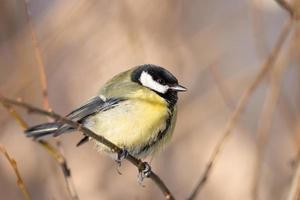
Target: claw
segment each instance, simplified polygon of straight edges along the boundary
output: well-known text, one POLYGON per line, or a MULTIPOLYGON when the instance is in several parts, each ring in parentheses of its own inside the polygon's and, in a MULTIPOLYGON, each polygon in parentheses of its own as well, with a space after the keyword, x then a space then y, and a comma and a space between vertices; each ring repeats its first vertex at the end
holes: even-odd
POLYGON ((89 137, 88 136, 84 136, 76 145, 77 147, 89 141, 89 137))
POLYGON ((121 163, 117 163, 116 168, 117 173, 120 175, 122 175, 121 170, 120 172, 121 163))
POLYGON ((142 164, 143 168, 142 166, 140 170, 139 169, 138 177, 138 181, 141 186, 144 187, 144 185, 142 183, 144 179, 145 178, 149 177, 152 171, 151 172, 151 168, 150 166, 147 162, 143 162, 142 164))
POLYGON ((122 152, 118 153, 117 152, 117 157, 115 161, 117 164, 116 169, 119 175, 122 175, 121 170, 120 172, 121 163, 128 155, 129 154, 127 150, 125 149, 123 149, 122 152))

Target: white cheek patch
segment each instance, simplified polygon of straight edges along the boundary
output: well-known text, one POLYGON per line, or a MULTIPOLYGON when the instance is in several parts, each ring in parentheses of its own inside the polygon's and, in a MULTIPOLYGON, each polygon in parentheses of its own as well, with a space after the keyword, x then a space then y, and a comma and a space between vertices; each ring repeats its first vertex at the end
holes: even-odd
POLYGON ((167 85, 163 85, 153 80, 153 77, 149 74, 147 72, 143 71, 140 77, 140 79, 139 79, 143 86, 147 87, 158 92, 163 94, 166 93, 169 88, 169 86, 167 85))

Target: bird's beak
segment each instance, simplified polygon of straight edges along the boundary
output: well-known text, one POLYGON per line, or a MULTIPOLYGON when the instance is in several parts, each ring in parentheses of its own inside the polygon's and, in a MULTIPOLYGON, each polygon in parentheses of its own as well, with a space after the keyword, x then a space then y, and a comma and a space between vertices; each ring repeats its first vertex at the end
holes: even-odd
POLYGON ((187 88, 183 86, 179 85, 175 85, 175 86, 170 87, 171 89, 179 92, 183 92, 187 90, 187 88))

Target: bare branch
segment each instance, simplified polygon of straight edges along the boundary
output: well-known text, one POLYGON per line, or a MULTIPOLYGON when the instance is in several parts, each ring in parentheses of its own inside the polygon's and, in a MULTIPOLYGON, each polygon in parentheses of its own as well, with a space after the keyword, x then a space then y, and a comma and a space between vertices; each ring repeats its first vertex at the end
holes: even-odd
MULTIPOLYGON (((300 150, 299 152, 300 148, 299 146, 300 142, 299 136, 300 130, 299 122, 300 124, 300 118, 298 114, 296 114, 294 122, 295 122, 295 132, 294 136, 293 141, 295 141, 295 144, 297 152, 297 157, 294 162, 296 167, 294 171, 293 179, 291 184, 287 199, 288 200, 299 200, 300 198, 300 150)), ((299 43, 299 33, 300 29, 298 25, 295 32, 294 43, 295 44, 299 43)), ((299 80, 300 73, 299 57, 297 58, 298 64, 298 82, 299 80)), ((294 6, 298 6, 296 7, 299 8, 300 2, 299 0, 297 1, 295 0, 294 2, 294 6)), ((299 51, 299 46, 296 45, 292 51, 299 51)), ((298 98, 296 99, 299 99, 299 95, 298 98)))
POLYGON ((287 199, 290 200, 299 200, 300 198, 300 163, 298 159, 297 167, 295 172, 289 194, 287 199))
MULTIPOLYGON (((95 134, 94 132, 78 123, 70 120, 67 118, 61 116, 51 111, 47 111, 33 106, 29 104, 19 101, 12 100, 0 95, 0 102, 1 102, 7 105, 13 105, 21 107, 25 109, 29 112, 38 114, 50 117, 56 120, 69 125, 75 129, 94 139, 110 148, 113 152, 121 154, 123 150, 102 136, 100 135, 95 134)), ((151 179, 160 189, 164 195, 165 199, 174 199, 173 195, 172 194, 167 187, 160 178, 161 177, 157 176, 150 168, 149 175, 146 177, 151 179)), ((147 163, 146 163, 141 160, 136 158, 130 154, 126 157, 127 160, 137 167, 139 171, 143 171, 147 168, 147 163)))
POLYGON ((244 92, 241 97, 234 111, 228 121, 222 136, 213 151, 206 168, 203 174, 188 199, 190 200, 195 198, 199 192, 205 184, 218 158, 218 157, 231 133, 232 130, 236 124, 250 97, 253 92, 269 71, 273 66, 276 59, 281 49, 291 30, 292 24, 292 20, 289 19, 285 24, 277 41, 272 51, 267 59, 263 64, 259 72, 255 78, 249 86, 244 92))
POLYGON ((18 169, 16 161, 12 158, 4 147, 5 146, 0 145, 0 151, 6 158, 13 169, 15 174, 17 178, 17 184, 20 189, 25 200, 31 200, 31 198, 27 190, 23 180, 18 169))
POLYGON ((264 158, 264 154, 265 150, 268 140, 274 112, 278 101, 280 90, 280 85, 284 70, 287 66, 287 63, 284 63, 273 70, 270 82, 270 89, 266 96, 265 101, 259 121, 259 126, 257 131, 256 140, 256 147, 257 145, 256 154, 256 158, 254 171, 254 175, 252 187, 252 199, 259 199, 259 184, 261 172, 262 164, 264 158))
MULTIPOLYGON (((35 55, 36 60, 39 68, 39 72, 41 86, 42 90, 43 104, 44 109, 49 110, 51 110, 49 102, 47 86, 47 83, 45 69, 45 65, 43 59, 36 32, 35 31, 31 17, 29 6, 27 0, 23 0, 28 25, 30 30, 32 42, 34 47, 35 55)), ((39 143, 47 150, 49 154, 53 156, 58 162, 60 165, 63 172, 68 192, 70 194, 71 198, 75 200, 79 199, 75 186, 74 186, 70 170, 68 166, 65 158, 63 155, 61 150, 57 149, 56 148, 45 141, 40 141, 39 143)), ((60 141, 56 141, 57 144, 60 141)), ((14 117, 17 119, 19 118, 14 117)))
MULTIPOLYGON (((55 159, 60 166, 62 170, 65 180, 67 188, 68 191, 71 197, 76 200, 79 199, 72 180, 71 172, 67 164, 67 162, 64 156, 53 146, 49 143, 43 140, 38 140, 39 144, 55 159)), ((9 105, 2 102, 2 104, 7 110, 11 115, 18 123, 24 130, 28 128, 28 124, 25 121, 19 114, 16 110, 9 105)))
POLYGON ((39 140, 38 142, 59 164, 63 173, 68 192, 70 195, 72 199, 77 200, 79 199, 78 195, 72 180, 71 171, 67 164, 67 162, 65 158, 60 151, 49 143, 43 140, 39 140))
POLYGON ((10 114, 17 122, 20 126, 21 127, 24 129, 27 129, 28 128, 28 124, 27 123, 18 113, 17 111, 10 106, 2 103, 3 106, 10 114))
POLYGON ((292 7, 286 0, 275 0, 278 4, 278 5, 288 12, 291 17, 293 18, 295 15, 294 9, 292 7))
POLYGON ((45 67, 42 55, 38 41, 36 32, 35 32, 33 24, 31 19, 31 15, 29 10, 29 6, 27 2, 27 0, 23 0, 24 4, 27 22, 30 30, 32 42, 34 47, 36 60, 40 71, 40 80, 42 89, 43 101, 43 105, 45 109, 50 109, 49 101, 48 96, 47 88, 47 84, 45 72, 45 67))

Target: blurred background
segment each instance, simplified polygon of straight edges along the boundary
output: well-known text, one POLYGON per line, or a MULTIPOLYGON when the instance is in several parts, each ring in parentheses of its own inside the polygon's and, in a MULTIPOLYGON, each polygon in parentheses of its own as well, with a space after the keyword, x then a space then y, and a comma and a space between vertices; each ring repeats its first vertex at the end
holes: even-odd
MULTIPOLYGON (((272 0, 231 0, 145 1, 126 0, 120 1, 89 0, 30 0, 28 4, 33 25, 36 32, 45 66, 50 106, 55 111, 64 115, 95 94, 102 85, 115 74, 140 64, 151 63, 163 66, 172 71, 189 91, 180 95, 178 121, 172 141, 151 163, 154 171, 158 173, 178 199, 184 199, 188 197, 204 170, 214 147, 222 136, 226 124, 241 95, 252 81, 275 45, 284 23, 289 15, 272 0)), ((289 36, 275 66, 286 65, 281 73, 280 92, 274 111, 268 121, 272 124, 267 132, 269 136, 264 144, 262 163, 259 176, 258 193, 259 199, 287 199, 295 171, 299 147, 300 113, 299 69, 300 48, 299 23, 295 25, 294 35, 289 36)), ((271 91, 269 74, 252 95, 205 186, 197 198, 209 200, 229 200, 252 199, 256 164, 256 140, 258 131, 262 125, 262 114, 267 95, 271 91)), ((161 192, 151 181, 145 180, 143 188, 137 183, 137 169, 127 162, 123 162, 121 169, 123 175, 118 175, 113 161, 107 156, 96 152, 90 142, 78 148, 74 147, 81 137, 79 133, 60 136, 60 140, 70 168, 79 197, 83 200, 114 199, 163 199, 161 192)), ((39 69, 26 18, 26 13, 23 0, 0 0, 0 91, 7 96, 13 98, 21 98, 26 102, 42 107, 42 96, 39 69)), ((60 168, 44 149, 32 140, 25 137, 16 121, 1 106, 0 111, 0 142, 16 160, 21 174, 33 199, 70 199, 66 189, 60 168)), ((15 176, 6 159, 0 155, 0 199, 11 200, 23 199, 16 182, 15 176)), ((31 125, 47 121, 45 117, 27 114, 22 110, 18 110, 31 125)), ((55 140, 48 140, 54 144, 55 140)))

